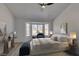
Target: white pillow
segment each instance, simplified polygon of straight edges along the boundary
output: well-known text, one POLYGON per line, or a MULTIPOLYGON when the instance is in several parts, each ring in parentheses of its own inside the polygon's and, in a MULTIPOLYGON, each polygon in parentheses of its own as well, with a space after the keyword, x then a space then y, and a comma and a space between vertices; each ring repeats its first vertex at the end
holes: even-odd
POLYGON ((54 35, 53 36, 52 34, 51 39, 54 39, 54 37, 58 37, 54 35))
POLYGON ((61 37, 57 39, 61 42, 68 42, 68 38, 66 37, 61 37))
POLYGON ((68 40, 68 36, 66 35, 59 34, 55 34, 51 36, 51 39, 56 40, 62 42, 67 42, 68 40))
POLYGON ((58 37, 56 35, 52 35, 51 38, 52 40, 57 41, 58 41, 58 37))

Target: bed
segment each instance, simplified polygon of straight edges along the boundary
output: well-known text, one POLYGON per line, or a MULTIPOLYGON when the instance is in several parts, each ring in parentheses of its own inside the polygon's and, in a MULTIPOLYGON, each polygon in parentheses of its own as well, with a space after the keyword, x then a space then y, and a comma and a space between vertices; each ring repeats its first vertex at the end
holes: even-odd
POLYGON ((39 55, 48 53, 53 52, 64 51, 68 49, 69 47, 69 46, 68 42, 65 42, 55 41, 50 38, 35 38, 37 39, 33 39, 30 43, 30 55, 39 55))
POLYGON ((23 51, 27 51, 25 52, 29 51, 29 53, 27 54, 24 55, 40 55, 44 54, 42 55, 49 53, 53 52, 51 53, 57 52, 64 51, 69 49, 69 43, 67 37, 63 36, 64 37, 56 36, 55 38, 55 35, 50 38, 36 38, 32 39, 27 45, 27 41, 24 45, 24 50, 23 47, 21 51, 23 54, 23 51), (25 48, 26 46, 26 50, 25 48), (58 38, 57 39, 57 37, 58 37, 58 38), (29 50, 28 51, 28 49, 29 49, 29 50))

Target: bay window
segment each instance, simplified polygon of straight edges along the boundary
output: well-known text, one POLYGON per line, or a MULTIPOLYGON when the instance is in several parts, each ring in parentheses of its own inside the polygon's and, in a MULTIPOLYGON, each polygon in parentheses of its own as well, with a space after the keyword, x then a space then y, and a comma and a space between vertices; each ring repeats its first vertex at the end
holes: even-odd
POLYGON ((30 36, 30 32, 31 32, 33 33, 31 33, 33 37, 34 36, 35 36, 39 33, 45 33, 43 34, 47 36, 48 34, 49 36, 49 24, 47 23, 42 24, 44 23, 33 23, 29 24, 31 23, 26 23, 26 36, 30 36), (30 31, 30 25, 32 27, 30 31), (31 30, 32 30, 33 31, 31 31, 31 30))

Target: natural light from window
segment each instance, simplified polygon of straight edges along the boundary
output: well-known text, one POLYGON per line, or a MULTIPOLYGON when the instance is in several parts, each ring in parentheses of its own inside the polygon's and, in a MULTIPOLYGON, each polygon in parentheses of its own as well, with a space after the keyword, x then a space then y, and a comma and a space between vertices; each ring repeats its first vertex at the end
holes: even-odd
POLYGON ((34 36, 35 36, 39 33, 44 33, 45 35, 49 35, 49 24, 45 23, 43 24, 39 23, 41 24, 37 23, 35 23, 31 24, 33 23, 29 24, 31 23, 26 23, 26 36, 30 36, 30 31, 33 37, 34 36), (31 27, 31 28, 30 29, 30 27, 31 27), (32 30, 32 31, 31 32, 31 30, 32 30))

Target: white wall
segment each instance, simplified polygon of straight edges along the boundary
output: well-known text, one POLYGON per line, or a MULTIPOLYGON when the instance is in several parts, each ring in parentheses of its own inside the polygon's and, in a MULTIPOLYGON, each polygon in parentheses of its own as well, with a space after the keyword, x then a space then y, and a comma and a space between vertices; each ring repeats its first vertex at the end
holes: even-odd
MULTIPOLYGON (((0 3, 0 24, 8 24, 7 25, 7 32, 9 33, 13 31, 14 29, 14 20, 12 15, 9 11, 5 5, 0 3)), ((3 25, 0 26, 1 27, 3 25)))
POLYGON ((31 20, 27 19, 16 18, 15 22, 15 26, 17 38, 16 42, 25 42, 31 40, 31 36, 26 37, 25 34, 26 36, 25 24, 27 22, 31 22, 29 21, 31 20))
POLYGON ((17 40, 15 41, 19 42, 23 42, 25 38, 25 23, 24 19, 16 19, 15 25, 16 25, 15 29, 16 29, 17 40))
POLYGON ((54 20, 53 24, 54 28, 52 29, 56 32, 59 32, 60 30, 60 25, 63 23, 67 22, 68 24, 68 31, 71 32, 77 32, 77 38, 79 38, 79 4, 71 4, 63 13, 54 20))
POLYGON ((68 24, 68 32, 76 32, 77 33, 77 37, 78 41, 77 41, 79 44, 79 4, 75 3, 77 4, 72 4, 59 16, 54 20, 53 24, 54 28, 53 26, 54 31, 59 33, 60 29, 60 25, 63 23, 67 22, 68 24))

